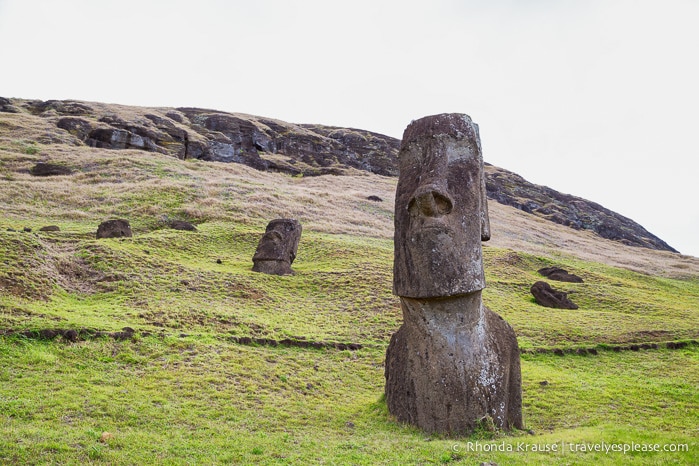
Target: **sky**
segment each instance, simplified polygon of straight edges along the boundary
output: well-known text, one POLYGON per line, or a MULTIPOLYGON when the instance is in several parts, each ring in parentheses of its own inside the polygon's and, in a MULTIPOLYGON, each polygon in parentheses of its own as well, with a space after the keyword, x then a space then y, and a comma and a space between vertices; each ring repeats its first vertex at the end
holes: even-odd
POLYGON ((449 112, 467 113, 479 124, 485 161, 517 173, 531 182, 591 200, 632 219, 685 254, 699 257, 699 158, 696 135, 699 124, 699 0, 359 0, 346 1, 316 0, 0 0, 0 96, 39 99, 73 99, 143 106, 200 107, 276 118, 295 123, 315 123, 364 129, 400 138, 409 121, 428 115, 449 112))

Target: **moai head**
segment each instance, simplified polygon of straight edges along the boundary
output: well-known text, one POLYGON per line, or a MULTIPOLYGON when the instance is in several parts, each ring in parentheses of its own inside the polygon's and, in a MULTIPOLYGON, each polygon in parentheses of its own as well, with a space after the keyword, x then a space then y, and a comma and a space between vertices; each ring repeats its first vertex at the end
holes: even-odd
POLYGON ((292 274, 291 265, 295 259, 302 229, 301 225, 297 220, 291 219, 277 219, 269 222, 265 233, 260 240, 253 258, 253 271, 270 274, 281 275, 292 274))
POLYGON ((399 177, 396 195, 394 249, 394 292, 397 296, 416 298, 435 298, 461 295, 481 290, 485 287, 481 242, 490 238, 482 154, 478 127, 467 114, 439 114, 414 121, 405 129, 399 154, 399 177))
POLYGON ((97 239, 106 238, 110 238, 133 237, 129 222, 126 220, 118 219, 104 221, 100 224, 97 231, 96 236, 97 239))

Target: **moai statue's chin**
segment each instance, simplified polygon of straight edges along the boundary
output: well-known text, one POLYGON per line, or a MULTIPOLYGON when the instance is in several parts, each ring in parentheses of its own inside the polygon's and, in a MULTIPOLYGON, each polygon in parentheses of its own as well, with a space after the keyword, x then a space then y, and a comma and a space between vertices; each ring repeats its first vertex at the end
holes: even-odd
POLYGON ((386 397, 389 410, 398 420, 410 423, 430 432, 468 434, 485 418, 490 418, 501 429, 522 428, 520 359, 516 336, 510 325, 482 304, 481 291, 485 286, 481 242, 490 238, 482 154, 477 125, 465 114, 441 114, 414 121, 405 129, 399 155, 399 177, 396 195, 395 218, 394 293, 402 298, 403 324, 392 338, 386 354, 386 397))
POLYGON ((301 236, 302 228, 300 223, 294 219, 276 219, 269 222, 266 228, 266 231, 260 240, 253 258, 253 271, 269 274, 278 275, 283 275, 294 274, 291 265, 296 257, 299 240, 301 236))

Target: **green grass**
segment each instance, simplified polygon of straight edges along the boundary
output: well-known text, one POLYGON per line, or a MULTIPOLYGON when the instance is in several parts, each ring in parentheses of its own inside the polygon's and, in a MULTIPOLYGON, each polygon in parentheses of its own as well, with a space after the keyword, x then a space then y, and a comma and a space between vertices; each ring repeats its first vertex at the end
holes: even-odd
POLYGON ((79 159, 62 146, 41 145, 35 154, 31 142, 0 144, 0 200, 6 208, 0 229, 0 464, 385 464, 699 464, 699 346, 690 342, 699 338, 699 280, 662 278, 560 255, 541 256, 493 247, 483 249, 488 286, 483 295, 486 304, 513 325, 521 345, 525 429, 507 434, 480 429, 469 437, 453 438, 428 434, 393 421, 383 400, 384 356, 389 339, 402 322, 398 299, 391 294, 393 245, 386 236, 357 233, 386 223, 388 208, 365 202, 368 180, 362 193, 342 192, 342 211, 329 211, 339 179, 309 180, 251 174, 222 165, 172 160, 157 154, 119 156, 83 148, 79 159), (292 276, 269 276, 251 272, 251 258, 268 219, 280 212, 299 212, 305 226, 292 276), (557 288, 569 291, 579 310, 553 310, 537 306, 528 288, 541 278, 535 270, 556 264, 584 278, 584 284, 552 283, 557 288), (45 155, 85 160, 76 174, 64 180, 32 179, 22 171, 45 155), (85 329, 114 332, 125 327, 137 330, 132 340, 119 341, 105 336, 73 342, 60 336, 50 340, 24 336, 24 330, 85 329), (136 234, 133 238, 96 240, 94 234, 100 219, 128 217, 136 234), (626 452, 570 451, 585 445, 632 445, 688 445, 688 451, 626 452), (362 345, 358 350, 235 343, 245 338, 362 345), (199 224, 197 233, 165 229, 165 219, 184 218, 199 224), (659 349, 616 352, 612 347, 656 343, 659 349), (690 341, 682 350, 666 350, 667 341, 690 341), (576 348, 597 348, 598 355, 570 354, 576 348), (61 232, 43 234, 38 227, 59 224, 61 232), (556 446, 566 451, 533 451, 556 446), (563 357, 550 349, 568 349, 563 357))
MULTIPOLYGON (((278 277, 251 273, 251 257, 262 230, 256 227, 226 223, 205 223, 195 233, 156 229, 130 239, 98 240, 81 231, 60 235, 0 232, 4 265, 0 276, 27 285, 15 295, 5 293, 0 300, 0 320, 4 329, 85 328, 114 331, 128 325, 137 330, 136 340, 120 342, 105 338, 74 343, 28 339, 17 334, 0 339, 0 416, 2 420, 0 459, 9 463, 204 464, 303 464, 410 464, 496 462, 503 464, 582 464, 665 463, 691 464, 697 461, 699 428, 699 346, 620 353, 601 350, 597 356, 525 354, 522 361, 525 423, 536 435, 478 433, 469 438, 452 439, 427 435, 392 421, 383 402, 383 358, 390 335, 400 324, 398 301, 391 294, 392 243, 388 240, 304 232, 293 276, 278 277), (624 454, 590 452, 538 453, 532 447, 565 443, 689 443, 691 451, 624 454), (357 343, 365 346, 359 351, 239 345, 230 336, 357 343), (528 452, 483 452, 494 445, 526 448, 528 452), (93 281, 80 292, 74 281, 93 281), (114 435, 104 443, 99 440, 103 431, 114 435), (33 292, 43 299, 29 299, 33 292)), ((596 264, 577 262, 559 263, 585 278, 585 284, 560 284, 574 290, 581 309, 565 312, 541 308, 534 304, 526 286, 549 260, 511 251, 485 248, 489 284, 483 299, 513 324, 524 348, 580 347, 635 340, 668 341, 695 335, 697 284, 691 281, 657 279, 596 264), (666 333, 634 333, 637 327, 666 333), (602 306, 595 297, 607 296, 602 306)))
POLYGON ((127 342, 100 340, 68 345, 10 337, 1 347, 0 400, 3 423, 0 459, 17 464, 39 462, 103 462, 109 464, 222 464, 231 463, 294 464, 326 462, 336 464, 437 464, 445 462, 471 463, 489 460, 508 464, 573 463, 625 464, 631 457, 640 464, 696 463, 697 456, 698 349, 601 355, 597 357, 528 355, 522 359, 526 424, 536 433, 452 439, 427 435, 392 421, 381 398, 383 349, 366 349, 355 352, 243 346, 195 338, 149 337, 127 342), (505 444, 514 447, 567 443, 649 443, 690 445, 688 453, 604 454, 516 452, 512 453, 468 452, 469 443, 482 446, 505 444), (98 441, 102 431, 114 436, 104 444, 98 441))

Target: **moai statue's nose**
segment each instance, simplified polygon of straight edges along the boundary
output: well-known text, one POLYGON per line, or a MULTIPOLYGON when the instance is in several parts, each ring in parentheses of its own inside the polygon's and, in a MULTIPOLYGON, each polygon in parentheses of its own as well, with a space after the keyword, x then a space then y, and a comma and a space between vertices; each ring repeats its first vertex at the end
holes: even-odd
POLYGON ((434 184, 419 187, 416 191, 410 201, 408 207, 411 216, 438 217, 448 214, 453 210, 453 200, 445 190, 434 184))

